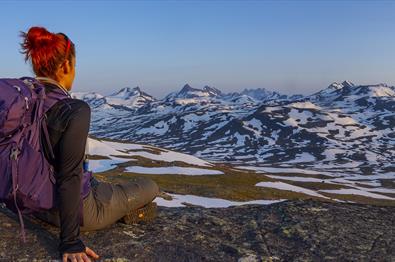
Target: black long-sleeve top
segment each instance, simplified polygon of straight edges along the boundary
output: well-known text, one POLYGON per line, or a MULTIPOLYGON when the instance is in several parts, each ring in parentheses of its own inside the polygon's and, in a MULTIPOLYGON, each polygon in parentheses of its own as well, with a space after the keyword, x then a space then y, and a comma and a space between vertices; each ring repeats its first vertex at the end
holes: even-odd
MULTIPOLYGON (((47 113, 47 124, 50 140, 55 158, 52 161, 49 156, 49 150, 44 148, 45 155, 54 167, 56 180, 56 200, 59 209, 60 223, 60 239, 59 250, 60 254, 66 253, 85 252, 85 246, 79 237, 80 233, 80 218, 79 213, 81 202, 81 185, 83 170, 83 162, 85 151, 85 146, 89 130, 90 122, 90 108, 88 104, 81 100, 70 98, 57 102, 47 113)), ((60 88, 53 84, 44 83, 47 93, 53 88, 60 88)))

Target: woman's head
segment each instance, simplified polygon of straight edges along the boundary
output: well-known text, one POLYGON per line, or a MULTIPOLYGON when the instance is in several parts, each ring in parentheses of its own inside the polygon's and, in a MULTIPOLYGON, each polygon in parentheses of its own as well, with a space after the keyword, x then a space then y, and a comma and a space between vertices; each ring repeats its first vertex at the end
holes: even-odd
POLYGON ((32 27, 26 33, 21 31, 21 36, 24 40, 21 44, 22 50, 21 52, 25 55, 25 61, 30 60, 34 73, 38 76, 51 78, 57 81, 70 91, 75 75, 75 46, 65 34, 61 33, 52 33, 41 27, 32 27))

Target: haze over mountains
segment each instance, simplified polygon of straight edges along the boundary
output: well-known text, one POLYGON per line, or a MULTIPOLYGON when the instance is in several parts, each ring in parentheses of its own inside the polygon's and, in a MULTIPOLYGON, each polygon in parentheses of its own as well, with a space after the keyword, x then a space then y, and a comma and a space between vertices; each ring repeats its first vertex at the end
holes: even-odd
POLYGON ((186 85, 177 92, 172 92, 162 99, 157 99, 142 91, 139 87, 123 89, 107 97, 96 93, 73 93, 74 97, 85 100, 91 105, 92 111, 91 134, 101 137, 135 141, 188 153, 211 161, 230 162, 234 164, 285 168, 300 168, 333 173, 337 172, 375 176, 395 172, 395 119, 395 88, 384 84, 370 85, 355 85, 347 80, 341 83, 333 83, 323 90, 307 96, 298 95, 288 96, 264 89, 245 89, 241 92, 223 93, 215 88, 206 86, 201 89, 186 85))

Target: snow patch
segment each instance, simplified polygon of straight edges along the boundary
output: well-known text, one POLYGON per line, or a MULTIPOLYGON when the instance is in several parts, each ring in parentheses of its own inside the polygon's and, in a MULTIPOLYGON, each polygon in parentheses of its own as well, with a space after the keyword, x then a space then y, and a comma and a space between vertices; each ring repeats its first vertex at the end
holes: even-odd
POLYGON ((255 186, 272 188, 282 190, 291 191, 305 194, 317 197, 326 198, 328 198, 312 190, 296 186, 281 182, 260 182, 255 185, 255 186))
POLYGON ((199 175, 217 175, 224 174, 223 172, 218 170, 206 169, 187 167, 172 166, 170 167, 150 167, 134 166, 130 166, 125 169, 125 172, 129 172, 145 174, 169 174, 188 175, 192 176, 199 175))
POLYGON ((154 200, 159 206, 174 207, 185 207, 184 203, 201 206, 207 208, 224 208, 232 206, 255 204, 266 205, 280 202, 284 201, 283 199, 279 200, 256 200, 243 202, 226 200, 225 199, 204 197, 193 195, 186 195, 170 194, 173 199, 169 201, 162 198, 158 197, 154 200))

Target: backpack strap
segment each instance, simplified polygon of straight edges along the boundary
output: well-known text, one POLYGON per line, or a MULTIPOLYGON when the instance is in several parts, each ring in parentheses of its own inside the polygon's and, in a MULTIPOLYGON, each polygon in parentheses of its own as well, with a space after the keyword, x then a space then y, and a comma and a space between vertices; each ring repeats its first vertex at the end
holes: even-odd
POLYGON ((55 158, 55 157, 51 143, 48 131, 47 124, 47 117, 45 113, 44 115, 44 119, 41 123, 41 127, 43 131, 45 139, 47 145, 51 160, 52 162, 55 158))
POLYGON ((26 242, 26 236, 22 214, 17 202, 17 194, 16 194, 18 189, 17 176, 16 177, 18 166, 18 162, 19 154, 21 153, 19 149, 17 144, 14 144, 14 146, 11 152, 10 159, 11 157, 11 161, 12 177, 12 192, 13 196, 14 204, 17 210, 19 220, 22 239, 25 244, 26 242))
POLYGON ((44 117, 41 122, 41 127, 43 131, 46 142, 51 159, 53 161, 55 157, 50 140, 47 125, 47 113, 57 102, 68 98, 72 98, 70 94, 66 91, 64 89, 59 83, 52 79, 44 77, 37 77, 33 80, 35 85, 42 85, 45 90, 45 96, 43 112, 44 117), (49 88, 44 84, 50 84, 51 86, 55 86, 58 88, 49 88))
MULTIPOLYGON (((21 209, 19 207, 17 199, 17 192, 19 188, 17 179, 18 167, 19 157, 22 152, 20 151, 21 141, 22 132, 20 132, 12 138, 12 145, 10 154, 11 168, 12 192, 14 205, 17 211, 20 224, 21 234, 23 242, 26 243, 26 235, 25 231, 23 218, 21 209)), ((34 87, 29 77, 19 79, 26 85, 29 86, 32 97, 33 97, 33 94, 40 96, 39 92, 33 92, 34 87)), ((28 101, 26 95, 25 97, 26 105, 26 109, 28 109, 28 101)), ((19 86, 15 86, 19 91, 23 90, 19 86)), ((24 90, 29 90, 28 88, 24 90)))

